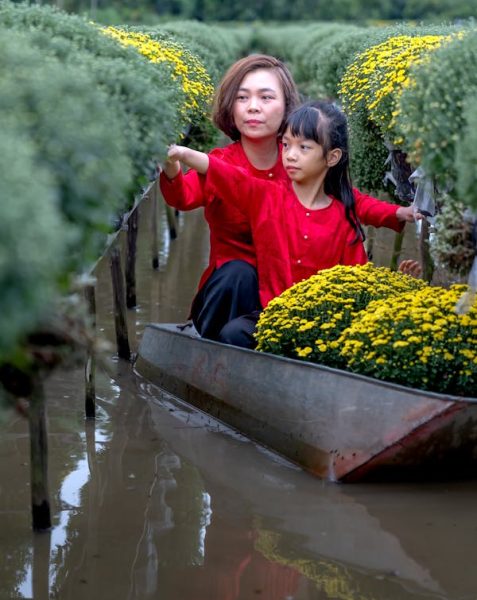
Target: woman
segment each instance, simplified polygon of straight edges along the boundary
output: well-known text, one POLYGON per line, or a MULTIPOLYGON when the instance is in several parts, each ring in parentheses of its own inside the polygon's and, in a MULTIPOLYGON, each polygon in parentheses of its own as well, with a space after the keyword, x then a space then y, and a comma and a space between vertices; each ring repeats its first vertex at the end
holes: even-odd
MULTIPOLYGON (((167 203, 180 210, 190 210, 203 206, 210 231, 210 251, 209 264, 201 278, 198 292, 192 303, 191 317, 199 333, 204 337, 217 340, 223 327, 231 320, 261 309, 256 268, 256 256, 249 222, 240 210, 219 196, 206 192, 203 176, 192 170, 183 176, 177 161, 166 161, 160 179, 161 190, 167 203)), ((298 102, 298 93, 291 74, 283 63, 274 57, 263 55, 251 55, 240 60, 232 65, 220 83, 215 96, 212 118, 215 125, 232 139, 233 143, 223 148, 216 148, 209 154, 225 162, 242 168, 251 176, 274 181, 286 180, 287 176, 280 158, 281 148, 280 139, 286 118, 298 102)), ((400 231, 405 221, 413 221, 412 209, 387 204, 357 191, 355 198, 357 215, 362 223, 378 227, 385 226, 400 231)))

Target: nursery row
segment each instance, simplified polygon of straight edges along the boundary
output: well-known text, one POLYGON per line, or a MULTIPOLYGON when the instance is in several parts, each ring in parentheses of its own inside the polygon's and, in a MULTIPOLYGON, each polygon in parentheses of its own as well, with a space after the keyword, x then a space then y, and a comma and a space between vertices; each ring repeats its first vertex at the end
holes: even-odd
POLYGON ((477 207, 477 146, 476 142, 477 100, 477 31, 471 24, 455 26, 415 26, 403 25, 367 28, 349 25, 320 23, 303 26, 264 28, 257 30, 255 42, 257 46, 288 61, 293 73, 307 95, 331 97, 341 102, 349 118, 351 139, 353 176, 356 187, 379 190, 387 187, 398 201, 411 202, 415 194, 419 208, 437 217, 432 222, 436 230, 431 246, 435 260, 456 274, 466 275, 470 272, 475 256, 475 211, 477 207), (413 187, 408 183, 412 175, 413 187))
POLYGON ((211 126, 204 127, 209 102, 219 75, 243 50, 246 39, 243 34, 228 32, 197 23, 177 23, 152 30, 106 28, 48 7, 2 2, 0 6, 0 82, 2 90, 0 101, 0 186, 5 197, 0 228, 0 292, 2 299, 2 313, 0 317, 0 364, 6 361, 21 365, 27 360, 18 346, 47 314, 62 312, 50 304, 68 290, 73 278, 89 269, 105 247, 106 234, 112 231, 119 216, 133 205, 135 196, 147 185, 168 144, 186 135, 210 135, 211 126))

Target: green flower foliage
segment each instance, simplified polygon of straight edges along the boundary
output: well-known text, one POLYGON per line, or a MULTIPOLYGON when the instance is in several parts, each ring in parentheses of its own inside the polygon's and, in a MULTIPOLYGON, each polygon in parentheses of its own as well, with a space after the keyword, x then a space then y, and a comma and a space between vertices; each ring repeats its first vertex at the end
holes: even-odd
POLYGON ((208 107, 213 91, 212 81, 209 74, 200 59, 181 43, 164 38, 158 39, 146 33, 134 31, 127 28, 103 27, 100 31, 105 35, 111 37, 123 46, 132 47, 142 56, 155 65, 166 64, 170 69, 172 78, 176 84, 180 86, 184 94, 184 104, 179 108, 187 123, 193 123, 204 114, 208 107))
POLYGON ((163 157, 168 143, 179 138, 185 124, 178 110, 185 100, 181 87, 173 83, 170 66, 163 64, 152 64, 131 48, 126 48, 101 33, 98 27, 81 18, 68 15, 50 7, 41 6, 16 5, 0 0, 0 23, 13 29, 27 32, 30 43, 44 52, 53 55, 70 68, 82 65, 94 79, 93 86, 101 88, 109 97, 110 110, 120 122, 126 141, 125 151, 130 158, 134 169, 130 182, 130 197, 146 182, 157 159, 163 157))
MULTIPOLYGON (((477 31, 469 31, 462 37, 456 38, 446 46, 434 51, 429 61, 411 70, 412 84, 405 89, 400 98, 396 128, 403 138, 403 147, 407 152, 413 164, 421 165, 428 176, 433 177, 441 191, 453 188, 457 179, 456 166, 456 144, 463 134, 466 126, 466 114, 463 108, 466 102, 466 98, 477 93, 477 31)), ((461 199, 466 203, 466 198, 461 199)))
POLYGON ((466 210, 463 204, 448 196, 443 196, 440 211, 436 217, 435 222, 436 233, 430 245, 430 253, 437 266, 448 270, 452 275, 465 276, 470 272, 476 253, 476 242, 474 236, 475 215, 470 214, 469 208, 466 210))
POLYGON ((351 174, 353 178, 353 184, 360 189, 379 191, 385 189, 384 178, 384 173, 386 169, 384 165, 389 153, 384 143, 380 132, 376 125, 368 121, 366 115, 361 112, 357 112, 348 117, 351 174))
MULTIPOLYGON (((341 54, 346 66, 345 70, 340 70, 339 94, 349 119, 352 144, 352 168, 357 183, 372 190, 382 189, 385 175, 389 168, 382 159, 387 157, 388 151, 385 146, 386 141, 396 143, 398 137, 393 130, 396 106, 408 74, 410 64, 421 57, 435 42, 453 30, 445 27, 411 27, 401 26, 382 28, 369 28, 367 38, 358 33, 351 37, 343 52, 350 50, 351 54, 341 54)), ((335 51, 337 47, 331 46, 330 50, 335 51)), ((326 55, 322 60, 326 62, 326 55)))
POLYGON ((459 197, 465 205, 469 206, 475 211, 477 211, 477 89, 475 94, 469 94, 465 101, 463 111, 464 127, 462 133, 456 143, 456 154, 455 169, 457 173, 457 193, 459 197))
POLYGON ((271 301, 261 315, 257 327, 256 338, 258 342, 257 350, 294 358, 302 359, 334 367, 343 367, 344 363, 337 340, 344 329, 349 326, 356 314, 363 309, 373 300, 390 296, 396 296, 408 291, 420 289, 426 285, 423 281, 388 269, 375 267, 372 263, 362 266, 338 266, 321 271, 308 279, 293 286, 271 301))
MULTIPOLYGON (((323 90, 326 96, 332 98, 338 98, 338 91, 340 82, 344 74, 346 69, 356 55, 364 49, 369 42, 370 28, 364 28, 350 27, 344 28, 328 38, 317 51, 317 56, 315 62, 317 66, 315 75, 318 83, 323 90)), ((380 31, 381 35, 386 36, 385 31, 380 31)), ((373 35, 377 34, 373 29, 373 35)))
MULTIPOLYGON (((66 69, 56 60, 28 46, 28 36, 2 30, 0 36, 0 114, 6 119, 13 118, 20 122, 25 136, 30 138, 36 150, 37 162, 51 173, 59 198, 59 207, 65 219, 74 224, 75 238, 70 247, 70 269, 81 270, 86 262, 95 258, 100 246, 104 241, 104 232, 110 228, 112 217, 124 200, 124 191, 130 180, 130 166, 126 157, 125 140, 115 116, 109 109, 108 100, 104 93, 95 87, 94 81, 82 67, 66 69)), ((34 182, 36 174, 26 171, 23 176, 34 182)))
POLYGON ((293 73, 306 95, 311 97, 324 95, 321 87, 319 77, 317 81, 317 73, 320 67, 315 59, 321 48, 325 45, 327 40, 343 31, 343 29, 349 27, 345 25, 324 23, 318 23, 306 29, 300 33, 296 31, 291 53, 291 61, 293 73))
POLYGON ((314 97, 327 97, 333 99, 338 97, 337 91, 339 82, 344 71, 345 66, 359 46, 357 42, 363 40, 364 30, 369 37, 369 31, 351 25, 337 24, 329 25, 317 31, 313 41, 309 53, 303 47, 302 63, 300 67, 300 72, 307 77, 308 81, 306 85, 307 95, 314 97), (350 47, 354 48, 350 53, 350 47), (353 47, 350 41, 354 42, 353 47))
POLYGON ((0 186, 2 192, 2 217, 0 221, 0 295, 1 299, 0 324, 0 363, 11 357, 19 340, 36 326, 53 298, 56 288, 56 281, 64 266, 65 250, 73 229, 62 218, 57 206, 57 187, 47 168, 40 166, 37 161, 38 153, 34 143, 21 134, 21 124, 12 118, 7 122, 3 116, 0 122, 0 186))
POLYGON ((477 301, 464 315, 456 314, 455 306, 467 288, 461 285, 450 288, 428 287, 410 293, 373 302, 355 318, 338 340, 342 357, 346 360, 348 369, 358 373, 416 388, 472 397, 477 396, 477 301))
MULTIPOLYGON (((162 24, 153 28, 137 27, 131 29, 150 34, 156 39, 165 39, 182 43, 194 54, 202 60, 212 78, 214 85, 218 83, 228 66, 236 60, 238 56, 246 52, 248 45, 238 33, 239 28, 234 28, 227 30, 222 27, 218 27, 196 21, 184 21, 180 20, 162 24)), ((248 29, 247 43, 251 35, 248 29)))

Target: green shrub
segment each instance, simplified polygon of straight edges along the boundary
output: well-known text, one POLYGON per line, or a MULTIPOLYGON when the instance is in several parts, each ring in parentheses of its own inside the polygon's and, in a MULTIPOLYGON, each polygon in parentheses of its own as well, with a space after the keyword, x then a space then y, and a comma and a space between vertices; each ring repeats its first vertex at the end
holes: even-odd
POLYGON ((125 150, 129 156, 134 168, 129 187, 130 198, 147 180, 158 158, 163 158, 168 144, 178 138, 185 125, 184 116, 180 114, 179 108, 184 102, 184 94, 180 86, 174 83, 170 67, 166 64, 153 64, 141 56, 132 48, 126 48, 101 33, 99 27, 87 22, 81 18, 68 15, 50 7, 21 5, 14 5, 4 0, 0 0, 0 23, 14 30, 27 32, 30 43, 44 53, 51 54, 67 65, 68 69, 81 65, 89 71, 94 80, 93 86, 101 88, 109 97, 110 110, 120 119, 126 143, 125 150))
POLYGON ((477 86, 477 31, 469 31, 462 37, 456 38, 449 44, 435 51, 430 60, 411 69, 412 84, 405 89, 400 97, 396 127, 403 140, 402 145, 413 164, 422 166, 428 176, 433 178, 442 191, 453 188, 457 179, 456 168, 456 143, 463 133, 466 114, 463 109, 467 96, 476 94, 477 86))
POLYGON ((0 293, 2 309, 0 313, 0 363, 14 355, 17 343, 36 326, 54 297, 58 278, 64 267, 64 260, 72 229, 61 217, 58 207, 57 189, 48 169, 39 165, 37 147, 21 133, 21 124, 12 117, 7 121, 3 115, 0 121, 0 186, 2 190, 2 217, 0 221, 0 293))
POLYGON ((477 89, 475 94, 469 94, 464 103, 463 110, 463 119, 465 124, 462 133, 456 143, 455 168, 457 175, 457 193, 462 202, 476 211, 477 209, 477 89))
POLYGON ((435 219, 435 234, 430 245, 430 253, 437 267, 445 269, 453 276, 466 276, 471 270, 476 254, 475 223, 476 217, 463 204, 448 196, 441 196, 440 209, 435 219))
MULTIPOLYGON (((35 149, 37 163, 50 172, 58 193, 59 207, 65 219, 74 224, 75 238, 70 245, 70 270, 81 270, 86 262, 94 259, 105 239, 105 231, 110 228, 113 215, 124 202, 124 192, 130 180, 130 165, 126 157, 125 140, 114 114, 110 111, 107 96, 94 86, 94 81, 82 67, 65 69, 62 64, 30 47, 27 36, 3 30, 0 35, 0 114, 6 119, 13 118, 21 124, 23 135, 29 137, 35 149)), ((26 171, 24 177, 34 181, 34 174, 26 171)))
MULTIPOLYGON (((359 50, 351 62, 349 54, 345 60, 347 65, 339 85, 339 95, 349 119, 353 154, 352 167, 357 183, 369 189, 376 190, 383 188, 383 183, 386 173, 391 168, 381 159, 389 154, 389 148, 398 149, 403 144, 401 132, 396 132, 396 116, 399 111, 399 99, 406 85, 412 65, 425 59, 438 45, 446 42, 452 29, 443 27, 407 27, 402 26, 383 28, 369 28, 367 40, 359 34, 351 38, 349 49, 359 50), (366 41, 366 48, 361 46, 366 41)), ((404 190, 390 190, 395 196, 396 200, 408 200, 408 193, 404 190)), ((396 172, 392 173, 396 180, 407 180, 409 173, 396 172)))

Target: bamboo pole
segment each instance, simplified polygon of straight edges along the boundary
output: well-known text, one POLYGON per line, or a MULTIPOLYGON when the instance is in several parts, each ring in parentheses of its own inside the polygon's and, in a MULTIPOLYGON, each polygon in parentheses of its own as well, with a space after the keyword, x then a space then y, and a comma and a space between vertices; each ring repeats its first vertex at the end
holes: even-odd
POLYGON ((131 212, 128 219, 127 240, 127 251, 125 275, 126 281, 126 306, 130 309, 136 307, 137 303, 136 284, 136 267, 137 245, 138 223, 138 210, 136 206, 131 212))
POLYGON ((130 360, 131 355, 127 327, 126 311, 124 295, 123 274, 122 274, 120 253, 117 247, 111 248, 110 258, 110 262, 112 278, 114 307, 116 336, 118 356, 126 360, 130 360))
POLYGON ((42 380, 38 376, 33 382, 33 389, 30 398, 29 413, 31 481, 32 522, 34 531, 42 531, 51 528, 51 518, 48 479, 48 444, 46 420, 46 402, 42 380))

